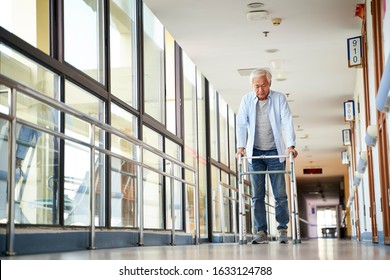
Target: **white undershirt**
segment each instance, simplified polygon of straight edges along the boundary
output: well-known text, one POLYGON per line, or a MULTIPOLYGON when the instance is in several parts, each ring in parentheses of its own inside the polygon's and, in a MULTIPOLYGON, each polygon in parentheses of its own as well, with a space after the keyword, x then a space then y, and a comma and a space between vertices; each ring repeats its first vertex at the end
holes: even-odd
POLYGON ((257 104, 256 119, 255 137, 254 142, 254 148, 261 150, 272 150, 276 148, 274 137, 269 117, 269 100, 267 99, 265 100, 258 100, 257 104))

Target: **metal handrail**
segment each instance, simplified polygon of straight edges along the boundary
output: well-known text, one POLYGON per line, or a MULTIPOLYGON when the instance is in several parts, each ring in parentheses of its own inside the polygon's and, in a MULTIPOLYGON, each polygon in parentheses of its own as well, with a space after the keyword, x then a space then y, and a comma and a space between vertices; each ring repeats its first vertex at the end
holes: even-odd
MULTIPOLYGON (((9 159, 8 194, 9 204, 7 228, 7 254, 12 255, 13 253, 15 229, 14 221, 15 169, 16 123, 24 124, 45 133, 88 147, 91 151, 91 159, 90 186, 92 192, 90 198, 90 208, 91 218, 89 248, 95 249, 95 224, 94 213, 95 197, 93 194, 95 175, 94 161, 95 151, 98 151, 104 154, 116 157, 136 165, 137 175, 138 198, 139 238, 139 245, 143 245, 144 238, 143 231, 143 169, 145 168, 166 177, 171 178, 171 184, 175 181, 194 187, 194 194, 195 213, 199 213, 197 169, 192 167, 161 151, 147 144, 132 136, 126 134, 106 124, 101 123, 87 115, 63 103, 53 99, 21 84, 1 74, 0 75, 0 82, 12 89, 10 92, 10 111, 9 115, 1 113, 0 118, 5 119, 9 121, 9 159), (18 91, 59 111, 73 116, 90 124, 90 141, 86 142, 75 138, 60 132, 55 131, 16 117, 16 95, 18 91), (109 150, 96 146, 94 136, 96 127, 101 129, 107 133, 115 135, 136 145, 136 160, 124 156, 109 150), (143 158, 144 148, 154 154, 171 163, 171 172, 170 174, 143 163, 143 158), (180 177, 176 176, 173 171, 176 165, 193 173, 192 181, 188 181, 180 177)), ((196 216, 194 219, 195 227, 195 244, 199 244, 199 220, 196 216)), ((172 213, 172 225, 171 236, 172 240, 171 244, 175 245, 175 228, 174 213, 172 213)), ((171 205, 174 205, 174 191, 171 195, 171 205)))

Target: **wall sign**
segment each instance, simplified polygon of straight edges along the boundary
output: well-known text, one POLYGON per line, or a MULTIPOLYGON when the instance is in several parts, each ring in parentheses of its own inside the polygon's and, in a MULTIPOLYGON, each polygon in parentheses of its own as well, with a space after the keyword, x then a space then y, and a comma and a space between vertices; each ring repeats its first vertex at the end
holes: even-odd
POLYGON ((349 164, 348 153, 347 151, 342 151, 341 154, 341 160, 342 164, 349 164))
POLYGON ((354 101, 353 100, 349 100, 344 102, 344 117, 345 121, 354 121, 355 113, 354 105, 354 101))
POLYGON ((362 53, 361 36, 357 36, 357 37, 348 38, 347 40, 348 58, 348 65, 349 67, 353 67, 360 66, 362 63, 362 53))
POLYGON ((345 129, 342 131, 343 141, 344 146, 350 146, 351 144, 351 130, 349 129, 345 129))

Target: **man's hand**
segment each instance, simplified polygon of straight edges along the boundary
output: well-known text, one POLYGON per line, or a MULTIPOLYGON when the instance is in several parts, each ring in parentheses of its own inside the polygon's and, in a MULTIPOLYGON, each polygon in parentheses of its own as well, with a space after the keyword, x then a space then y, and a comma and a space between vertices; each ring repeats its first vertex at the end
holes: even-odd
POLYGON ((294 149, 296 148, 292 146, 288 148, 287 152, 288 156, 290 153, 293 153, 293 157, 296 158, 298 156, 298 152, 294 149))
POLYGON ((244 147, 240 147, 239 149, 238 147, 236 154, 236 158, 238 159, 240 155, 242 156, 246 156, 245 148, 244 147))

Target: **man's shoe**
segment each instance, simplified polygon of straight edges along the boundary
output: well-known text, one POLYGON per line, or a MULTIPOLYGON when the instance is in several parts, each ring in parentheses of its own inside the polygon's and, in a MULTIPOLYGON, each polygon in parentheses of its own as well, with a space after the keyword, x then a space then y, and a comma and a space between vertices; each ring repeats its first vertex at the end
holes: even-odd
POLYGON ((278 235, 279 244, 280 243, 286 244, 288 243, 287 230, 288 229, 280 229, 278 235))
POLYGON ((252 244, 267 244, 268 242, 267 233, 264 231, 258 231, 256 235, 256 238, 252 240, 252 244))

